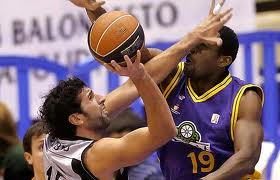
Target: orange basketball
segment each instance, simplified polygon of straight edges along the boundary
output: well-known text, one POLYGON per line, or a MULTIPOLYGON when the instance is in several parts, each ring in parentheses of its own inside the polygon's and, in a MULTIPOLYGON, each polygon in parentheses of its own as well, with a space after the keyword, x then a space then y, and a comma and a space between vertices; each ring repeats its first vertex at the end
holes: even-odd
POLYGON ((91 52, 95 59, 102 63, 110 63, 111 60, 114 60, 121 65, 124 61, 123 56, 127 55, 132 59, 136 54, 137 50, 141 49, 144 43, 144 32, 138 20, 133 16, 125 12, 119 11, 111 11, 100 16, 92 25, 89 32, 88 37, 88 42, 89 48, 91 52))

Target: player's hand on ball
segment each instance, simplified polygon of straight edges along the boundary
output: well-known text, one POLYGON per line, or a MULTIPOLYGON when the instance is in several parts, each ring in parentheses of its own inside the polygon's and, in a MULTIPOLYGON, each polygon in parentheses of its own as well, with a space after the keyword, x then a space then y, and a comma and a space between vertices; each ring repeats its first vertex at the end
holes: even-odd
POLYGON ((141 53, 138 49, 137 53, 136 58, 133 64, 131 60, 126 54, 124 57, 126 63, 126 67, 123 67, 121 66, 113 60, 111 62, 111 66, 107 64, 104 64, 105 67, 110 70, 116 73, 117 73, 122 76, 126 76, 132 79, 142 79, 146 74, 146 72, 143 64, 141 62, 140 64, 141 57, 141 53))

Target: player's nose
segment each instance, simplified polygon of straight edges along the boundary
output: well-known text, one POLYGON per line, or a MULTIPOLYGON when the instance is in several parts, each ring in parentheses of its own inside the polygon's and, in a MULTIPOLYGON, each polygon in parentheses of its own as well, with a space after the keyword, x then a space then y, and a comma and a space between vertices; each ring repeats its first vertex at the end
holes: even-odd
POLYGON ((105 96, 100 95, 96 94, 96 100, 99 104, 103 102, 102 101, 106 100, 105 99, 105 96))

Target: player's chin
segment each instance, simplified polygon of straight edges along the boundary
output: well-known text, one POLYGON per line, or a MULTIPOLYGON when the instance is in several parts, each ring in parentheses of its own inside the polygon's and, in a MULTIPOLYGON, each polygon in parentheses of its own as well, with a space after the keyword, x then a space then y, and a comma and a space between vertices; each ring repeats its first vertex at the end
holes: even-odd
POLYGON ((100 117, 94 120, 95 121, 93 125, 92 123, 91 129, 95 131, 98 131, 107 129, 110 124, 110 120, 108 118, 102 117, 100 117))
POLYGON ((110 125, 110 120, 108 118, 104 117, 100 117, 99 120, 100 128, 105 129, 110 125))

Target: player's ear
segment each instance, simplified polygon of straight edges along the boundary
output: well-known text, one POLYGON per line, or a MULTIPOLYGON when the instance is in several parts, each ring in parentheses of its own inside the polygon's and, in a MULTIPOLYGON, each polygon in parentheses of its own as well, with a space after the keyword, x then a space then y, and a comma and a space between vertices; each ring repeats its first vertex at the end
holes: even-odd
POLYGON ((80 117, 82 115, 79 113, 74 113, 70 115, 68 119, 69 122, 74 125, 80 125, 84 123, 83 119, 80 117))
POLYGON ((28 152, 24 152, 24 157, 28 164, 31 165, 33 164, 32 155, 28 152))
POLYGON ((232 62, 232 57, 230 56, 220 56, 219 60, 218 61, 218 66, 222 68, 225 67, 229 66, 232 62))

